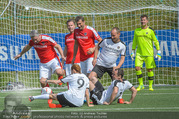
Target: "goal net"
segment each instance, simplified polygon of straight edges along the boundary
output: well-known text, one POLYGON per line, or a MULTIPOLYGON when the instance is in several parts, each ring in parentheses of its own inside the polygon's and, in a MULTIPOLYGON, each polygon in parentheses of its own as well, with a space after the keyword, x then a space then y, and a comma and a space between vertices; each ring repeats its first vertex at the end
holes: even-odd
MULTIPOLYGON (((22 51, 23 47, 28 43, 30 39, 29 35, 30 31, 36 29, 42 34, 46 34, 50 36, 61 45, 63 49, 65 45, 64 40, 65 36, 69 31, 67 30, 66 21, 79 15, 84 16, 87 25, 94 27, 102 38, 110 37, 110 32, 113 27, 119 27, 121 31, 120 39, 126 44, 127 48, 125 61, 122 67, 125 72, 124 78, 129 80, 134 85, 138 85, 134 65, 134 61, 131 60, 130 56, 134 31, 134 29, 140 27, 140 17, 143 13, 149 16, 149 26, 153 28, 156 32, 158 37, 162 54, 162 60, 159 62, 155 59, 157 67, 154 70, 155 77, 154 80, 154 85, 179 85, 179 35, 179 4, 177 0, 106 0, 0 0, 0 50, 0 89, 5 89, 8 82, 21 82, 27 88, 40 88, 39 77, 39 59, 34 49, 34 47, 17 60, 12 58, 22 51)), ((112 81, 106 73, 101 80, 100 80, 104 86, 108 86, 112 81)), ((145 66, 142 70, 144 78, 144 84, 148 86, 148 78, 145 66)), ((57 75, 53 75, 51 79, 57 79, 57 75)), ((157 50, 154 48, 155 54, 157 50)))

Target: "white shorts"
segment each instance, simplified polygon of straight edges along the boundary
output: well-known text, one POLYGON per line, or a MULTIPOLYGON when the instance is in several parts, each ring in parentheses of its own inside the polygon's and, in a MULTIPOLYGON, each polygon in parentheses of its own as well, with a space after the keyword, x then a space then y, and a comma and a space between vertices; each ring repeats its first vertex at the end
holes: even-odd
MULTIPOLYGON (((71 70, 72 64, 65 64, 66 77, 67 76, 71 74, 71 70)), ((77 64, 81 67, 80 63, 74 63, 77 64)))
POLYGON ((83 61, 80 62, 81 66, 82 73, 84 73, 86 75, 92 71, 93 67, 92 63, 93 59, 93 57, 89 58, 87 60, 83 61))
POLYGON ((42 77, 47 79, 51 79, 51 75, 56 71, 54 70, 61 68, 60 64, 57 58, 55 58, 50 61, 46 63, 40 63, 40 80, 42 77))

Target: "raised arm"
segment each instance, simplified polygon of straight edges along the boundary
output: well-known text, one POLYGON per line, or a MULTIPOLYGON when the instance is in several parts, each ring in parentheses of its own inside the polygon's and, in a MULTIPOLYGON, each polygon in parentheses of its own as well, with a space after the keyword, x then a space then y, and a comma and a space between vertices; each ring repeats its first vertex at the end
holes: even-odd
POLYGON ((32 45, 31 47, 28 43, 23 49, 21 52, 21 53, 14 57, 15 60, 19 58, 26 52, 30 49, 31 49, 32 45))

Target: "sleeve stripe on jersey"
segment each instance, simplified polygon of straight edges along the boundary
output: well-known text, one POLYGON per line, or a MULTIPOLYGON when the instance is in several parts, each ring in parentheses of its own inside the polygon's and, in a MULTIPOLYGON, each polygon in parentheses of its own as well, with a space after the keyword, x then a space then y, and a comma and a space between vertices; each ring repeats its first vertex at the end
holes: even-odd
POLYGON ((128 89, 130 89, 135 86, 130 86, 132 87, 128 89))
POLYGON ((63 80, 65 78, 60 79, 61 82, 64 83, 63 80))
POLYGON ((102 39, 102 40, 98 45, 100 48, 100 44, 106 39, 102 39))
POLYGON ((95 29, 89 26, 86 27, 91 30, 92 30, 96 37, 98 37, 99 36, 95 29))
POLYGON ((122 56, 125 56, 126 54, 126 46, 124 42, 122 41, 121 40, 122 45, 123 43, 125 47, 125 51, 124 55, 120 55, 122 56))
POLYGON ((42 36, 42 39, 46 39, 53 43, 57 42, 51 38, 52 37, 42 36))

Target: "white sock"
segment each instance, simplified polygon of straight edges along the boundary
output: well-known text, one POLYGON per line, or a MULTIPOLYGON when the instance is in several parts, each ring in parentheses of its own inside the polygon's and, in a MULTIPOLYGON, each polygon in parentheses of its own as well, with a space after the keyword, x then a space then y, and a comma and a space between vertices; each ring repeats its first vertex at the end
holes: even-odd
POLYGON ((49 99, 49 94, 45 94, 41 95, 33 96, 34 99, 49 99))

